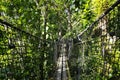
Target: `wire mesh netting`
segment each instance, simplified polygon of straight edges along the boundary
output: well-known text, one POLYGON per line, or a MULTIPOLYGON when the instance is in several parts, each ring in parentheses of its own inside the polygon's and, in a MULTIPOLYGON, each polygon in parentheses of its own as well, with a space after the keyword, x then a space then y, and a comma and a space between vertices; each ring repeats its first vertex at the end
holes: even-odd
POLYGON ((14 80, 22 80, 27 79, 25 80, 36 78, 34 79, 38 79, 40 74, 40 70, 39 68, 40 64, 39 62, 40 58, 39 57, 40 53, 38 49, 38 46, 36 45, 40 44, 36 42, 39 42, 37 38, 29 34, 11 27, 3 24, 0 24, 0 79, 3 80, 8 80, 8 79, 12 80, 16 79, 14 80))
POLYGON ((116 5, 116 3, 111 7, 99 18, 80 35, 78 36, 79 38, 79 43, 74 43, 73 51, 72 52, 69 62, 70 69, 71 73, 71 78, 72 76, 73 80, 119 80, 120 78, 120 4, 117 2, 118 5, 116 5), (113 8, 114 7, 116 8, 113 8))
POLYGON ((53 62, 53 58, 52 56, 53 54, 48 55, 48 54, 53 52, 53 43, 49 42, 49 44, 46 40, 46 49, 49 49, 50 52, 45 52, 44 43, 39 37, 35 36, 20 29, 8 23, 1 20, 0 29, 0 80, 41 80, 43 78, 48 78, 53 77, 52 72, 53 62), (49 65, 49 67, 45 67, 48 65, 49 65), (50 59, 48 62, 48 58, 50 59), (46 64, 43 63, 46 62, 46 64), (47 74, 46 76, 44 75, 47 74))

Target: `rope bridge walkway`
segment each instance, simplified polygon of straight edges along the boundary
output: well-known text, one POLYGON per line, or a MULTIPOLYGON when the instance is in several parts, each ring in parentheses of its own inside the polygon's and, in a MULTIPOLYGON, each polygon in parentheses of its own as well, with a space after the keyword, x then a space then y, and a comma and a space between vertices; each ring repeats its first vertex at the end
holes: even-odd
POLYGON ((45 46, 44 41, 37 36, 32 35, 32 34, 12 25, 12 24, 0 19, 0 80, 48 80, 46 79, 55 80, 120 80, 120 0, 118 0, 109 8, 95 21, 82 32, 75 37, 77 38, 71 39, 61 39, 57 41, 46 41, 45 43, 50 46, 45 46), (51 65, 49 71, 46 73, 45 71, 49 69, 45 67, 47 62, 51 65), (48 49, 52 52, 48 53, 52 55, 48 56, 46 50, 48 49), (57 66, 52 66, 52 65, 56 65, 57 66), (54 53, 53 55, 50 53, 54 53), (48 58, 49 56, 49 60, 47 60, 48 58), (47 54, 42 54, 45 53, 47 54))
POLYGON ((67 77, 67 73, 66 69, 67 71, 67 67, 66 63, 67 59, 65 51, 65 44, 61 44, 62 47, 61 52, 59 55, 60 55, 58 59, 57 66, 57 74, 56 78, 58 78, 55 80, 68 80, 67 77))
POLYGON ((66 48, 68 48, 67 45, 69 45, 65 43, 69 43, 67 41, 63 40, 61 40, 60 43, 60 45, 58 45, 60 48, 60 53, 58 57, 57 64, 56 78, 55 80, 70 80, 70 74, 68 64, 67 60, 68 62, 68 52, 71 51, 66 48))

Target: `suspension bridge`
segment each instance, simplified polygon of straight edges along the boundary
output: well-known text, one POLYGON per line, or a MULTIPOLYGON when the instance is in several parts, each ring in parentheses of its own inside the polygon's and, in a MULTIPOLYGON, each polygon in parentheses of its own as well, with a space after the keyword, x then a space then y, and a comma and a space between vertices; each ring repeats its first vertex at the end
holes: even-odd
POLYGON ((48 80, 120 80, 120 0, 118 0, 110 7, 95 21, 82 32, 75 37, 77 38, 69 39, 61 39, 52 41, 48 41, 44 42, 44 39, 41 39, 41 38, 23 30, 1 19, 0 20, 0 80, 47 80, 45 79, 44 79, 45 70, 43 66, 46 65, 44 62, 47 62, 47 53, 46 55, 42 54, 45 53, 46 48, 45 47, 49 48, 54 55, 50 55, 53 57, 50 57, 52 63, 56 64, 55 65, 52 70, 47 74, 52 75, 53 78, 48 80), (49 43, 49 46, 44 45, 49 43), (44 47, 42 50, 40 47, 44 47))

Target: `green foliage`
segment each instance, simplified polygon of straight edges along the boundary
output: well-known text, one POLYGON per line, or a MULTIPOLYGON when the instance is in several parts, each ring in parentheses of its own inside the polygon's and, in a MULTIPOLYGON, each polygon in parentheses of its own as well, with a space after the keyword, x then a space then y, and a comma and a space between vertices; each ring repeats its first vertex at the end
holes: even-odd
MULTIPOLYGON (((12 79, 21 80, 29 80, 27 79, 34 80, 32 79, 37 80, 41 79, 41 73, 43 73, 42 77, 46 79, 47 80, 52 79, 55 71, 55 65, 53 60, 54 52, 53 45, 53 41, 62 38, 64 39, 73 38, 82 31, 90 24, 106 10, 109 6, 115 2, 115 0, 61 0, 1 0, 0 5, 0 19, 2 19, 27 32, 40 38, 31 37, 31 36, 27 34, 1 24, 0 25, 0 79, 9 79, 14 80, 12 79), (14 48, 10 48, 10 42, 16 46, 14 48)), ((120 54, 119 44, 120 42, 118 39, 114 44, 111 45, 114 45, 112 51, 110 52, 106 50, 105 54, 106 52, 105 58, 103 59, 101 55, 101 50, 98 49, 101 48, 101 44, 100 39, 102 32, 101 30, 94 28, 92 34, 88 34, 91 30, 86 33, 82 36, 82 39, 85 39, 85 52, 84 52, 80 52, 83 51, 83 45, 75 46, 69 65, 70 67, 70 72, 73 79, 77 76, 77 72, 78 66, 81 67, 82 73, 80 78, 84 80, 90 79, 93 80, 93 79, 100 80, 109 78, 113 77, 117 75, 118 76, 120 72, 120 68, 117 64, 120 64, 119 60, 120 54), (107 63, 106 66, 110 67, 110 71, 106 71, 105 74, 102 67, 104 64, 104 59, 108 62, 107 63), (80 64, 78 58, 83 59, 83 53, 84 53, 85 57, 83 62, 80 64), (114 58, 108 57, 110 56, 114 56, 114 58), (116 64, 110 64, 112 63, 116 63, 116 64), (87 38, 84 36, 88 36, 87 38), (89 41, 92 40, 94 41, 89 41), (80 56, 82 57, 77 57, 80 56), (104 75, 106 76, 101 76, 104 75)), ((119 25, 120 27, 119 17, 118 19, 120 13, 119 8, 115 8, 115 12, 111 12, 107 19, 110 22, 106 25, 111 27, 107 28, 107 33, 110 34, 112 33, 110 32, 114 32, 114 36, 120 37, 120 30, 119 25)), ((108 45, 104 48, 108 50, 108 45)), ((109 41, 107 43, 111 44, 109 41)), ((97 27, 97 25, 94 26, 97 27)))

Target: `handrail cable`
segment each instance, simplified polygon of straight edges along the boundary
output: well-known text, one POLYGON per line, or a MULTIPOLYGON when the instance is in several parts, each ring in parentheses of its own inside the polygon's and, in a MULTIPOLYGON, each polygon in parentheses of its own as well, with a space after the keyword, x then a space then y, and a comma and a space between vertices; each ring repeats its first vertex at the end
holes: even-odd
MULTIPOLYGON (((7 22, 1 19, 0 18, 0 22, 2 26, 3 24, 17 30, 22 32, 26 34, 34 37, 42 41, 44 40, 39 38, 41 37, 37 36, 36 36, 32 34, 21 29, 15 26, 14 25, 7 22)), ((52 41, 46 40, 46 42, 50 42, 52 41)))
POLYGON ((112 10, 119 4, 120 4, 120 0, 117 0, 114 4, 103 13, 102 14, 102 15, 89 26, 79 34, 77 36, 79 40, 79 38, 83 33, 84 35, 84 31, 85 33, 88 29, 93 28, 94 25, 106 15, 112 10))

